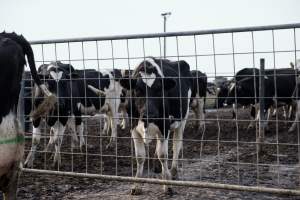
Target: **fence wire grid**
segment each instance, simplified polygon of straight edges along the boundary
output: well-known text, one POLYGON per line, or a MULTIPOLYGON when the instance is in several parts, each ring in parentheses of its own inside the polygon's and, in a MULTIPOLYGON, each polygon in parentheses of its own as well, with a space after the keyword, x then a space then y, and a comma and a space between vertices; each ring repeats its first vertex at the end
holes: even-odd
MULTIPOLYGON (((30 113, 34 106, 36 92, 30 74, 24 73, 20 119, 25 128, 26 138, 25 158, 33 151, 35 156, 31 166, 24 167, 22 171, 83 177, 93 177, 120 181, 141 182, 199 187, 207 187, 250 191, 295 194, 299 195, 300 175, 299 170, 300 148, 300 134, 298 122, 298 75, 300 43, 300 24, 209 30, 205 31, 181 32, 86 38, 33 41, 31 43, 35 56, 37 66, 57 61, 74 66, 75 74, 79 69, 84 77, 73 76, 63 77, 55 83, 58 99, 67 99, 70 104, 70 111, 65 117, 58 113, 50 113, 40 122, 41 132, 37 134, 40 139, 33 140, 32 134, 33 130, 30 118, 30 113), (74 130, 73 103, 82 97, 86 101, 83 106, 88 107, 90 99, 98 99, 103 97, 89 97, 88 81, 95 80, 100 82, 107 79, 116 84, 122 79, 132 79, 124 76, 100 77, 93 78, 85 77, 89 70, 99 72, 118 70, 132 70, 150 56, 163 60, 164 38, 167 44, 166 58, 174 62, 184 60, 189 64, 191 70, 199 70, 207 76, 207 84, 204 108, 206 116, 201 119, 190 109, 182 140, 183 146, 178 159, 178 180, 166 180, 154 179, 161 166, 155 154, 155 140, 147 146, 143 177, 135 178, 136 170, 135 148, 130 131, 134 118, 127 113, 120 113, 116 106, 122 97, 118 96, 106 96, 118 112, 113 118, 117 124, 115 141, 110 143, 111 133, 103 130, 108 117, 99 110, 82 113, 84 145, 80 148, 79 141, 74 144, 74 130), (55 149, 46 148, 50 138, 53 137, 53 130, 45 123, 49 118, 69 117, 65 132, 59 136, 61 162, 52 163, 55 149), (61 89, 58 81, 64 81, 69 84, 68 88, 74 89, 75 82, 81 80, 86 90, 79 96, 63 96, 58 94, 61 89), (241 80, 251 79, 249 89, 240 90, 241 80), (244 68, 252 69, 250 74, 237 74, 244 68), (278 81, 283 77, 295 80, 291 83, 278 81), (293 90, 291 95, 285 97, 283 90, 293 90), (228 90, 223 96, 219 95, 223 87, 228 90), (121 123, 124 118, 127 126, 121 129, 121 123), (245 95, 240 95, 240 91, 247 91, 245 95), (38 143, 37 148, 32 149, 32 145, 38 143), (228 96, 233 87, 233 96, 228 96), (250 100, 250 103, 243 104, 244 100, 250 100), (260 90, 265 89, 263 97, 260 90), (196 125, 201 120, 201 127, 196 125), (264 58, 265 64, 260 60, 264 58)), ((168 159, 170 164, 172 160, 172 134, 170 134, 168 149, 169 154, 168 159)), ((43 75, 42 80, 48 82, 52 77, 43 75)), ((154 98, 147 94, 145 98, 154 98)), ((57 103, 57 110, 62 109, 57 103)), ((133 96, 127 94, 126 99, 133 96)), ((190 79, 194 77, 183 77, 190 79)))

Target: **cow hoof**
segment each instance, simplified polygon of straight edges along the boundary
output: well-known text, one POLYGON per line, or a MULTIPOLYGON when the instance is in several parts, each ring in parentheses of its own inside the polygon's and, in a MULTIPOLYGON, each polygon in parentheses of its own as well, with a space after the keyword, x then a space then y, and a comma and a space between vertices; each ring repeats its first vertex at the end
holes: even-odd
POLYGON ((173 188, 167 187, 165 185, 164 191, 165 195, 172 196, 174 193, 172 189, 173 188))
POLYGON ((142 193, 142 189, 140 188, 134 187, 136 188, 132 188, 131 191, 131 193, 129 194, 134 195, 141 195, 142 193))

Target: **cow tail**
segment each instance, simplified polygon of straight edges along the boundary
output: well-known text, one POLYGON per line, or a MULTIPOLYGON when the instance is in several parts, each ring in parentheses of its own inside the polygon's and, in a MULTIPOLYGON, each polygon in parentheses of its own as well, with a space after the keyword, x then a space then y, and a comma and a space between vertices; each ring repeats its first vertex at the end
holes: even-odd
POLYGON ((34 56, 33 51, 30 44, 29 43, 21 34, 22 46, 23 50, 27 57, 27 59, 31 73, 33 79, 35 83, 39 86, 41 85, 41 81, 38 76, 35 64, 34 56))

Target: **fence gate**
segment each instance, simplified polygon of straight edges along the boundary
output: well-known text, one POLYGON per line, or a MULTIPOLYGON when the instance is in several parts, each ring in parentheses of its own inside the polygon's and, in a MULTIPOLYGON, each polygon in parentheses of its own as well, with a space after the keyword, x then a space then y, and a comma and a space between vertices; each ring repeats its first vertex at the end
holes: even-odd
MULTIPOLYGON (((107 148, 110 138, 110 134, 105 134, 104 130, 105 115, 97 113, 83 115, 85 145, 80 149, 78 143, 71 145, 73 132, 72 125, 68 126, 62 138, 61 163, 52 166, 54 149, 50 148, 46 149, 52 131, 45 124, 40 134, 41 138, 36 149, 31 149, 32 131, 32 126, 28 118, 30 110, 34 103, 32 89, 31 77, 25 74, 23 85, 22 99, 24 107, 20 109, 26 132, 26 148, 25 157, 34 150, 35 156, 32 166, 23 168, 24 172, 83 177, 89 177, 119 181, 138 182, 184 186, 215 188, 299 195, 300 176, 299 169, 300 147, 300 134, 297 121, 298 77, 300 42, 300 24, 283 25, 222 29, 197 31, 99 37, 35 41, 31 42, 34 52, 37 65, 48 64, 53 61, 59 61, 65 64, 70 64, 77 70, 84 70, 93 69, 99 71, 117 69, 133 69, 147 57, 163 58, 164 40, 166 38, 166 58, 172 61, 185 60, 190 66, 190 70, 199 70, 206 74, 208 82, 208 90, 205 102, 205 118, 200 119, 190 110, 183 137, 183 147, 179 157, 179 175, 177 180, 163 180, 154 178, 154 167, 157 160, 154 154, 155 142, 150 143, 146 148, 148 152, 146 158, 144 172, 146 178, 135 178, 136 166, 134 147, 130 132, 132 119, 126 114, 127 127, 123 130, 118 124, 116 140, 111 146, 107 148), (257 106, 262 99, 266 102, 272 102, 272 109, 278 111, 271 115, 271 107, 260 108, 260 117, 251 115, 251 107, 240 103, 244 100, 252 99, 257 106), (262 66, 260 58, 264 58, 264 74, 249 74, 245 77, 233 76, 246 67, 254 71, 262 66), (240 79, 249 79, 253 80, 250 88, 241 91, 248 91, 246 96, 239 96, 240 79), (230 97, 219 95, 223 87, 230 91, 235 90, 232 103, 227 102, 230 97), (294 80, 294 86, 287 82, 283 85, 277 80, 285 76, 291 76, 294 80), (280 96, 280 92, 291 87, 295 88, 291 96, 280 96), (273 91, 271 96, 259 96, 260 89, 265 89, 265 95, 273 91), (290 107, 293 112, 291 118, 285 117, 290 107), (203 122, 201 128, 196 128, 196 123, 199 119, 203 122), (282 68, 292 70, 293 73, 284 73, 282 68), (259 88, 260 82, 258 76, 265 83, 259 88), (288 131, 293 123, 295 129, 288 131), (259 134, 263 127, 264 136, 259 134), (287 100, 282 105, 281 99, 287 100), (272 87, 265 85, 272 83, 272 87)), ((169 149, 169 159, 172 159, 172 136, 170 136, 169 149)), ((121 114, 115 117, 120 121, 121 114)), ((83 82, 86 83, 87 79, 83 77, 83 82)), ((65 98, 58 95, 60 99, 65 98)), ((112 97, 117 99, 121 97, 112 97)))

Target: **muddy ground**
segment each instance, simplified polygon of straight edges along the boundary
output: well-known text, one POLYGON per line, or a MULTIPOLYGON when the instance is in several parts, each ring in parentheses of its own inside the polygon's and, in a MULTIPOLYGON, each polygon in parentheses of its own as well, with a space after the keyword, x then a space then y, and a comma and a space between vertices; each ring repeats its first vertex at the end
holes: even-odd
MULTIPOLYGON (((231 119, 231 112, 227 110, 212 111, 206 113, 206 126, 205 131, 196 129, 192 120, 188 121, 184 136, 183 149, 179 166, 179 180, 206 181, 214 183, 224 183, 254 186, 259 185, 267 187, 278 188, 298 189, 300 178, 298 161, 299 157, 299 136, 296 131, 291 133, 287 132, 290 122, 270 122, 265 139, 266 144, 262 146, 263 151, 262 155, 257 155, 257 148, 255 144, 255 128, 246 130, 249 122, 245 120, 250 118, 249 110, 240 109, 238 116, 239 122, 231 119)), ((91 179, 58 176, 28 173, 23 173, 20 180, 18 198, 23 199, 216 199, 300 199, 300 196, 277 195, 264 193, 185 187, 173 187, 174 194, 170 196, 164 195, 160 185, 143 184, 143 194, 139 196, 130 196, 130 190, 132 183, 119 182, 91 179)), ((47 142, 45 138, 41 140, 41 144, 33 168, 40 169, 95 173, 109 175, 134 176, 136 167, 134 156, 133 144, 130 138, 129 131, 118 131, 119 138, 114 146, 109 149, 104 149, 109 139, 101 134, 101 118, 94 117, 87 120, 86 133, 87 145, 81 152, 78 148, 71 150, 70 135, 65 135, 62 150, 62 166, 52 166, 51 154, 43 151, 47 142)), ((145 163, 145 177, 159 177, 158 173, 153 172, 153 159, 154 147, 150 144, 149 151, 149 159, 145 163)), ((26 142, 26 151, 30 149, 31 142, 28 138, 26 142)), ((280 112, 277 116, 282 119, 280 112)), ((194 118, 191 113, 190 119, 194 118)), ((172 154, 168 155, 171 159, 172 154)))

